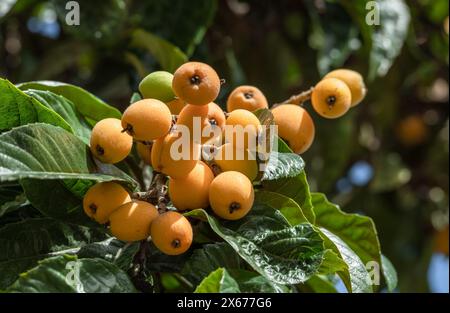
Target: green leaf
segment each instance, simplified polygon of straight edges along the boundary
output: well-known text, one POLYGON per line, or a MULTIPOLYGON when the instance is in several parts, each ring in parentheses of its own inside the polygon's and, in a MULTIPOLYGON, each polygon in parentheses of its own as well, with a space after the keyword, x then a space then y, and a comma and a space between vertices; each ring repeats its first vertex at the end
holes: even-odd
POLYGON ((272 150, 282 153, 293 153, 292 149, 288 146, 284 140, 279 137, 275 137, 277 138, 277 144, 276 149, 272 150))
POLYGON ((263 181, 263 186, 265 190, 276 192, 280 194, 284 195, 292 199, 299 204, 301 208, 304 215, 308 220, 310 222, 314 224, 315 220, 315 214, 313 210, 312 201, 308 183, 306 178, 306 174, 303 170, 302 173, 294 177, 268 181, 263 181))
POLYGON ((291 286, 281 285, 273 282, 269 280, 265 277, 255 272, 241 269, 228 269, 231 276, 235 279, 239 286, 239 289, 244 293, 284 293, 291 292, 291 286))
POLYGON ((262 125, 268 127, 266 126, 274 125, 274 118, 272 112, 268 109, 258 109, 252 112, 259 120, 261 124, 262 125))
POLYGON ((332 281, 329 280, 326 276, 320 275, 316 275, 312 277, 309 280, 303 284, 299 285, 298 288, 301 292, 312 293, 338 293, 332 281))
POLYGON ((303 160, 299 155, 292 153, 280 153, 273 150, 270 154, 269 161, 265 167, 263 176, 262 176, 261 180, 276 180, 284 178, 295 177, 302 173, 304 168, 305 164, 303 160))
MULTIPOLYGON (((321 232, 335 245, 336 249, 340 255, 347 265, 350 278, 351 288, 347 284, 347 289, 354 293, 362 293, 373 292, 372 286, 369 279, 370 277, 365 265, 354 251, 340 238, 331 232, 324 228, 320 228, 321 232)), ((339 273, 345 284, 347 275, 348 274, 340 272, 339 273)))
POLYGON ((194 292, 197 293, 240 293, 239 287, 237 283, 229 274, 225 268, 220 268, 215 271, 209 274, 197 287, 194 292))
POLYGON ((91 157, 89 149, 80 139, 60 128, 45 124, 29 124, 29 125, 18 127, 10 131, 0 135, 0 182, 30 178, 43 180, 48 179, 83 179, 97 181, 109 181, 114 180, 126 182, 131 186, 137 186, 137 183, 127 175, 115 168, 114 166, 97 164, 91 157))
POLYGON ((137 92, 134 92, 131 97, 130 100, 130 104, 132 104, 140 100, 142 100, 142 99, 141 95, 137 92))
POLYGON ((102 241, 94 242, 86 245, 82 247, 77 253, 78 259, 89 258, 100 258, 114 264, 124 271, 127 271, 130 267, 132 263, 133 259, 139 248, 139 243, 137 242, 126 243, 115 238, 111 237, 102 241))
POLYGON ((369 78, 373 79, 379 76, 385 76, 388 72, 396 58, 400 53, 407 36, 410 22, 410 15, 409 8, 403 0, 378 0, 376 8, 378 9, 379 17, 379 24, 373 33, 372 38, 372 49, 370 57, 370 65, 369 78))
POLYGON ((78 259, 74 256, 63 255, 50 258, 40 261, 38 266, 25 273, 21 274, 19 279, 11 286, 6 290, 9 292, 25 292, 29 293, 40 292, 45 292, 86 293, 137 292, 126 273, 121 270, 113 264, 101 259, 78 259))
POLYGON ((52 81, 33 81, 20 84, 17 86, 22 90, 32 89, 43 90, 47 90, 64 97, 72 102, 79 113, 89 121, 93 121, 93 124, 105 118, 121 118, 121 113, 115 108, 109 105, 97 97, 85 90, 77 86, 60 82, 52 81))
POLYGON ((69 222, 84 225, 92 225, 82 209, 82 197, 93 182, 110 181, 114 180, 123 183, 131 190, 135 190, 138 185, 135 181, 114 166, 102 164, 92 159, 88 148, 80 139, 60 128, 45 124, 31 124, 16 128, 0 135, 0 182, 19 180, 30 203, 45 215, 69 222))
POLYGON ((318 193, 313 193, 312 197, 314 209, 316 216, 316 224, 321 227, 325 228, 343 240, 360 258, 364 264, 374 261, 381 265, 381 259, 380 246, 375 226, 372 219, 368 217, 355 214, 349 214, 340 210, 338 206, 331 203, 326 199, 325 195, 318 193))
POLYGON ((82 205, 82 198, 75 195, 68 189, 64 185, 63 181, 56 180, 21 179, 21 183, 26 196, 30 203, 44 215, 65 222, 92 227, 98 227, 98 225, 85 214, 82 205))
POLYGON ((53 93, 49 91, 34 90, 30 89, 25 91, 26 94, 34 98, 47 107, 53 110, 61 116, 72 128, 75 135, 82 140, 87 144, 89 144, 91 132, 91 130, 87 123, 84 119, 76 110, 72 102, 62 96, 53 93))
POLYGON ((4 289, 13 283, 17 279, 19 274, 35 266, 38 260, 63 253, 76 253, 79 248, 84 245, 105 238, 105 234, 83 227, 67 224, 48 218, 38 218, 34 219, 28 219, 20 222, 8 224, 0 229, 0 262, 0 289, 4 289))
POLYGON ((161 65, 162 69, 173 73, 181 64, 186 63, 188 59, 186 55, 178 48, 167 41, 141 29, 138 29, 133 32, 131 42, 131 46, 135 48, 142 48, 147 50, 158 62, 161 65))
POLYGON ((382 264, 382 269, 383 275, 385 279, 387 287, 389 292, 393 292, 397 286, 398 282, 397 272, 396 271, 393 265, 389 259, 385 256, 383 255, 381 256, 382 264))
POLYGON ((183 276, 190 281, 193 285, 197 285, 210 273, 216 269, 221 267, 229 269, 238 269, 242 268, 242 262, 239 256, 228 243, 224 242, 219 243, 209 244, 203 245, 201 249, 196 249, 192 254, 185 264, 181 272, 183 276))
MULTIPOLYGON (((320 274, 333 274, 341 272, 345 272, 349 270, 347 265, 340 255, 331 249, 327 249, 326 251, 325 249, 324 259, 319 270, 320 274)), ((350 275, 346 276, 350 279, 350 275)))
POLYGON ((310 224, 299 224, 292 227, 279 211, 259 203, 255 203, 250 213, 245 217, 238 221, 219 223, 215 217, 209 215, 203 210, 197 209, 184 214, 186 215, 208 221, 212 229, 221 237, 257 272, 273 282, 281 284, 294 284, 303 282, 316 273, 322 261, 324 252, 323 241, 319 235, 310 224))
POLYGON ((62 117, 52 110, 48 108, 35 99, 25 94, 8 81, 0 78, 0 133, 22 125, 38 122, 46 123, 61 127, 70 132, 72 132, 72 128, 62 117))
POLYGON ((221 243, 207 244, 200 249, 196 249, 186 263, 181 273, 188 281, 194 285, 198 285, 208 274, 219 268, 226 268, 229 273, 238 283, 241 292, 263 292, 270 293, 287 292, 290 290, 285 286, 274 283, 257 273, 246 270, 242 260, 229 244, 225 242, 219 242, 221 243))
POLYGON ((273 192, 267 191, 260 191, 255 193, 255 202, 264 204, 274 209, 275 210, 279 210, 292 226, 294 226, 303 223, 308 222, 307 218, 304 215, 299 205, 293 200, 281 194, 273 192))

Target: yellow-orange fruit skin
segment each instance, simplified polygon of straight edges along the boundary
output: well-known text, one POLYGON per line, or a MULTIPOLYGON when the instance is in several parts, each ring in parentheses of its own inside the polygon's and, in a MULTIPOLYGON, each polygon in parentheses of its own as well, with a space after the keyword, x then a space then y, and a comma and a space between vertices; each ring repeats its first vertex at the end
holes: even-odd
POLYGON ((124 112, 122 118, 122 125, 123 129, 128 129, 128 133, 133 136, 134 139, 142 141, 151 141, 161 137, 168 133, 170 129, 172 121, 172 116, 170 111, 166 104, 156 99, 144 99, 131 104, 124 112))
POLYGON ((177 125, 185 125, 189 131, 192 141, 203 144, 209 141, 216 139, 221 136, 221 131, 225 123, 225 115, 222 109, 215 103, 212 102, 207 105, 200 106, 187 104, 180 113, 177 121, 177 125), (195 122, 199 124, 194 126, 195 122))
POLYGON ((101 224, 108 222, 111 213, 123 204, 131 201, 131 198, 129 194, 120 184, 113 182, 102 182, 94 185, 88 190, 83 199, 83 209, 88 216, 101 224))
POLYGON ((184 216, 177 212, 172 211, 168 211, 157 217, 153 222, 151 226, 151 235, 152 241, 160 251, 168 255, 178 255, 187 251, 191 245, 193 238, 193 232, 192 227, 189 222, 184 216))
POLYGON ((351 103, 351 108, 357 105, 366 97, 367 89, 365 85, 364 80, 361 74, 355 71, 347 69, 337 69, 327 74, 324 78, 336 78, 341 80, 346 83, 350 90, 352 98, 351 103))
POLYGON ((276 107, 271 110, 274 117, 274 122, 278 128, 278 136, 283 139, 296 154, 301 154, 307 151, 313 143, 315 135, 315 128, 313 120, 307 111, 298 105, 288 104, 284 104, 276 107))
POLYGON ((241 173, 248 177, 252 181, 256 179, 258 174, 258 164, 255 155, 252 154, 247 150, 240 149, 235 147, 230 143, 226 143, 218 148, 216 153, 214 157, 214 161, 220 168, 223 172, 230 171, 236 171, 241 173))
POLYGON ((154 141, 152 148, 151 155, 152 166, 154 170, 165 174, 173 178, 181 178, 186 176, 189 172, 193 170, 200 157, 200 145, 192 142, 188 139, 184 138, 181 133, 173 132, 165 136, 154 141), (172 155, 171 150, 174 153, 184 157, 177 159, 177 155, 172 155), (184 148, 189 149, 189 151, 182 149, 184 148), (179 146, 178 143, 182 143, 179 146), (172 150, 172 146, 174 146, 172 150))
POLYGON ((349 88, 342 80, 334 78, 326 78, 322 80, 315 86, 311 96, 311 100, 314 110, 323 117, 331 119, 337 118, 343 116, 348 111, 351 106, 352 100, 351 92, 349 88))
POLYGON ((261 128, 260 122, 254 114, 247 110, 239 109, 230 112, 226 120, 226 125, 224 130, 225 134, 225 138, 227 142, 232 142, 234 146, 244 149, 252 148, 253 151, 257 144, 257 139, 258 133, 261 128))
POLYGON ((268 103, 266 98, 264 94, 257 88, 253 86, 244 85, 238 87, 232 91, 227 100, 227 111, 231 112, 237 109, 244 109, 250 111, 254 111, 260 109, 268 108, 268 103))
POLYGON ((220 88, 220 79, 215 70, 207 64, 199 62, 189 62, 182 65, 175 71, 172 86, 173 90, 177 97, 192 105, 205 105, 215 100, 219 94, 220 88))
POLYGON ((209 187, 214 177, 213 173, 209 167, 203 162, 199 161, 191 172, 190 172, 183 178, 176 179, 170 178, 169 181, 169 196, 174 206, 179 210, 189 210, 201 208, 207 208, 209 205, 209 187))
POLYGON ((122 131, 121 121, 114 118, 107 118, 98 122, 94 127, 91 134, 90 143, 90 149, 94 157, 104 163, 112 164, 120 162, 128 156, 131 150, 133 141, 132 137, 122 131))
POLYGON ((247 215, 253 205, 254 199, 254 190, 251 181, 242 173, 234 171, 229 171, 227 172, 223 172, 216 177, 211 184, 209 194, 210 205, 215 214, 224 219, 229 220, 237 220, 247 215))
POLYGON ((166 104, 170 110, 171 114, 174 115, 179 115, 181 111, 186 105, 185 101, 182 100, 178 98, 175 99, 166 103, 166 104))
POLYGON ((110 216, 110 228, 112 235, 121 240, 130 242, 142 240, 146 239, 150 234, 150 227, 152 223, 158 216, 158 211, 155 206, 147 202, 138 200, 134 200, 125 204, 124 204, 114 211, 110 216))
POLYGON ((201 143, 202 130, 209 125, 207 117, 208 115, 208 105, 202 105, 202 106, 187 104, 180 113, 176 125, 180 131, 180 125, 187 127, 190 135, 190 140, 197 143, 201 143))
POLYGON ((151 165, 151 155, 152 145, 151 143, 143 142, 137 142, 137 146, 136 146, 138 154, 145 164, 150 165, 151 165))

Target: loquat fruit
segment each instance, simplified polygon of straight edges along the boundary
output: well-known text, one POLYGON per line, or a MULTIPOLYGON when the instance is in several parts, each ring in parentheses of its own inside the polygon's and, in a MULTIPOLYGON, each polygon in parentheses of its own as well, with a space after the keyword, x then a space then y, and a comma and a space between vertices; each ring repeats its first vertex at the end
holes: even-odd
POLYGON ((175 98, 175 99, 171 101, 166 103, 166 104, 169 108, 172 115, 179 115, 181 111, 186 105, 185 101, 184 101, 179 98, 175 98))
POLYGON ((313 120, 307 111, 300 106, 291 104, 284 104, 277 106, 271 110, 274 117, 274 122, 278 128, 278 136, 283 139, 296 154, 301 154, 308 150, 314 140, 315 134, 315 128, 313 120))
POLYGON ((150 234, 150 227, 152 223, 157 217, 159 213, 155 206, 147 202, 138 200, 133 200, 122 205, 113 212, 110 216, 110 229, 113 236, 120 240, 130 242, 142 240, 146 239, 150 234))
POLYGON ((215 100, 219 94, 220 88, 220 79, 215 70, 210 66, 204 63, 198 62, 189 62, 182 65, 175 71, 172 86, 173 90, 178 97, 190 104, 195 105, 205 105, 215 100))
POLYGON ((152 143, 146 142, 137 142, 137 150, 138 154, 145 164, 150 165, 151 165, 151 157, 152 143))
POLYGON ((222 129, 226 123, 226 119, 225 114, 220 106, 213 102, 208 103, 208 112, 207 116, 210 124, 213 125, 217 126, 222 129))
POLYGON ((257 137, 259 132, 261 128, 261 124, 258 118, 251 112, 247 110, 241 109, 236 109, 229 114, 226 120, 226 124, 224 132, 225 134, 225 138, 227 142, 232 142, 234 146, 244 149, 253 148, 250 150, 256 150, 257 144, 257 137))
POLYGON ((139 90, 143 98, 150 98, 159 100, 163 102, 167 102, 171 101, 176 97, 172 89, 172 84, 173 76, 171 73, 164 71, 155 71, 146 76, 139 84, 139 90))
POLYGON ((253 205, 254 199, 254 190, 251 181, 242 173, 234 171, 229 171, 227 172, 223 172, 214 178, 214 179, 210 186, 209 195, 210 205, 215 214, 224 219, 229 220, 236 220, 244 217, 249 212, 253 205))
POLYGON ((325 78, 316 85, 312 93, 311 100, 314 110, 320 115, 326 118, 332 119, 340 117, 348 111, 352 102, 351 92, 349 88, 342 80, 335 78, 325 78))
POLYGON ((209 125, 208 120, 208 109, 209 111, 208 105, 201 106, 188 104, 183 108, 178 117, 176 125, 183 125, 187 127, 189 131, 190 136, 190 140, 191 140, 197 143, 201 143, 202 131, 205 127, 209 125))
POLYGON ((83 199, 83 209, 88 216, 101 224, 105 224, 109 219, 111 213, 123 204, 131 201, 130 195, 120 184, 113 182, 102 182, 94 185, 87 191, 83 199))
POLYGON ((122 126, 134 139, 142 141, 150 141, 164 136, 169 132, 172 122, 172 116, 170 111, 166 104, 156 99, 143 99, 132 104, 124 111, 122 118, 122 126))
POLYGON ((339 79, 345 83, 349 88, 351 92, 351 96, 352 98, 351 103, 351 107, 358 105, 364 98, 367 92, 366 86, 365 85, 364 80, 361 74, 355 71, 346 69, 337 69, 327 74, 324 78, 335 78, 339 79))
POLYGON ((169 179, 169 196, 174 206, 179 210, 190 210, 200 208, 205 208, 209 206, 209 187, 214 177, 212 170, 203 161, 199 161, 191 172, 188 173, 185 177, 176 179, 172 178, 169 179))
POLYGON ((258 174, 258 163, 255 156, 247 150, 234 147, 231 143, 226 143, 218 148, 214 156, 214 161, 220 168, 222 172, 231 171, 236 171, 241 173, 248 177, 251 181, 255 180, 258 174))
POLYGON ((191 245, 193 238, 193 232, 192 227, 188 220, 184 216, 177 212, 169 211, 158 216, 153 222, 151 226, 151 235, 152 241, 160 251, 168 255, 178 255, 187 251, 191 245))
POLYGON ((174 178, 181 178, 186 176, 189 172, 193 170, 200 157, 200 145, 196 143, 192 143, 189 139, 184 137, 181 133, 175 132, 171 132, 165 136, 155 140, 152 147, 151 156, 152 165, 153 169, 174 178))
POLYGON ((227 100, 227 111, 231 112, 237 109, 244 109, 250 111, 254 111, 260 109, 268 108, 268 103, 266 98, 264 94, 257 88, 253 86, 244 85, 238 87, 232 91, 227 100))
POLYGON ((132 137, 122 131, 121 121, 114 118, 107 118, 100 121, 93 127, 90 140, 90 149, 95 158, 102 162, 111 164, 120 162, 128 156, 131 150, 133 142, 132 137))

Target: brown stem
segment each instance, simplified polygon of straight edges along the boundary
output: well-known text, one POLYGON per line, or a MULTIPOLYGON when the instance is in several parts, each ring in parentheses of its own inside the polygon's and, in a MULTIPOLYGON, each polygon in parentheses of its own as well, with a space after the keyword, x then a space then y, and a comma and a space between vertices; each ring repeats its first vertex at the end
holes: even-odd
POLYGON ((145 266, 146 257, 146 253, 148 248, 148 243, 146 240, 142 240, 139 244, 139 248, 133 259, 132 274, 134 276, 136 276, 144 270, 145 266))
POLYGON ((160 214, 161 214, 167 211, 167 202, 168 204, 167 189, 168 191, 166 184, 167 180, 167 176, 161 173, 156 173, 153 181, 151 187, 152 188, 156 189, 156 203, 154 203, 157 207, 160 214))
POLYGON ((168 210, 166 206, 168 202, 167 193, 167 187, 166 185, 167 179, 166 175, 162 174, 163 173, 154 172, 154 175, 148 191, 144 192, 138 192, 133 194, 132 197, 139 200, 145 201, 157 206, 160 213, 163 213, 168 210))
POLYGON ((275 107, 282 104, 291 104, 303 106, 303 103, 311 99, 311 96, 314 89, 314 87, 312 87, 307 90, 295 95, 293 95, 288 99, 280 103, 274 104, 273 108, 274 107, 275 107))

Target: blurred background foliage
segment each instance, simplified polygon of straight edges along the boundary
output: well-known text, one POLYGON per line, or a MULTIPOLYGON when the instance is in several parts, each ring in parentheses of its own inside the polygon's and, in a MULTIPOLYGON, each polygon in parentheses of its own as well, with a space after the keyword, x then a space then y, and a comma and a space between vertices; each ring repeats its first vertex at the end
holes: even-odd
POLYGON ((34 80, 55 80, 80 85, 123 111, 141 78, 149 72, 160 69, 172 71, 187 59, 200 60, 212 64, 226 81, 217 103, 224 106, 226 97, 232 88, 243 83, 259 86, 273 104, 314 85, 329 69, 345 66, 359 71, 366 77, 369 93, 365 101, 342 119, 325 121, 309 109, 316 123, 317 133, 313 148, 303 155, 312 190, 324 192, 347 211, 370 215, 375 220, 384 252, 393 262, 399 273, 399 292, 448 291, 448 226, 449 94, 448 77, 449 5, 447 0, 377 0, 380 25, 367 25, 366 16, 374 8, 371 1, 321 0, 247 0, 142 1, 130 0, 78 1, 81 15, 79 27, 66 24, 66 0, 1 0, 0 5, 0 75, 15 83, 34 80))

